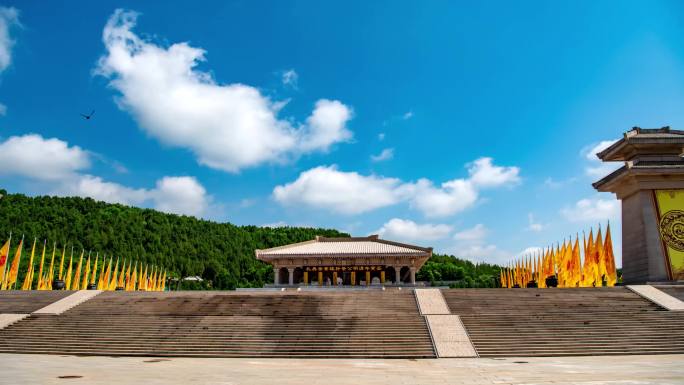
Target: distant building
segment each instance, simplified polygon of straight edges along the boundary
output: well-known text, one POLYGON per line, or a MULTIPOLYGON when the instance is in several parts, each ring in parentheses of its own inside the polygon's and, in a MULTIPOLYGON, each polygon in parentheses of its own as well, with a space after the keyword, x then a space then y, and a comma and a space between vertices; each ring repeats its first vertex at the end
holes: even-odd
POLYGON ((274 270, 274 285, 343 285, 347 286, 391 284, 398 285, 406 284, 415 285, 415 274, 432 255, 432 249, 380 239, 376 234, 366 237, 338 238, 328 238, 317 236, 314 240, 267 249, 255 251, 256 258, 272 265, 274 270))

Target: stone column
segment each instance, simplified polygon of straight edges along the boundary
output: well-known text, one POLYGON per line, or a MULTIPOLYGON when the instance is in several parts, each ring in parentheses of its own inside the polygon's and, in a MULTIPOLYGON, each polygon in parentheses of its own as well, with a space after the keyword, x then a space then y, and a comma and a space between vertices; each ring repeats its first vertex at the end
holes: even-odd
POLYGON ((400 285, 402 283, 401 278, 401 266, 396 266, 394 267, 395 271, 395 283, 396 285, 400 285))
POLYGON ((289 283, 289 285, 293 285, 294 283, 294 276, 293 278, 294 270, 296 269, 292 268, 288 268, 289 278, 288 277, 289 283))
POLYGON ((274 285, 278 285, 280 284, 279 279, 279 269, 277 268, 275 268, 273 269, 274 273, 274 285))
POLYGON ((416 282, 415 279, 416 268, 415 267, 411 267, 410 270, 410 281, 412 285, 415 285, 416 282))

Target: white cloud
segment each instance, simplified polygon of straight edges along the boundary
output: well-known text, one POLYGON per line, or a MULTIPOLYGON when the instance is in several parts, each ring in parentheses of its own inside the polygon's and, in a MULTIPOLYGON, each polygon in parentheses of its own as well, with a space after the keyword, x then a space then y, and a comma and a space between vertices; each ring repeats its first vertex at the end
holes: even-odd
POLYGON ((421 241, 441 239, 449 235, 452 230, 451 226, 444 224, 418 224, 410 220, 406 220, 397 218, 393 218, 384 224, 377 232, 382 238, 412 241, 421 241))
POLYGON ((5 116, 7 112, 7 108, 5 104, 0 103, 0 116, 5 116))
POLYGON ((387 148, 382 150, 380 154, 371 156, 371 160, 374 162, 379 162, 392 159, 394 155, 394 149, 392 148, 387 148))
POLYGON ((493 187, 497 187, 505 185, 514 185, 520 183, 519 171, 520 171, 518 167, 503 167, 493 165, 491 157, 484 157, 476 160, 468 165, 468 171, 470 175, 470 181, 476 186, 484 188, 493 187))
POLYGON ((566 207, 561 210, 561 214, 568 220, 572 222, 602 222, 608 220, 617 220, 620 216, 620 202, 615 199, 602 199, 598 197, 594 197, 592 198, 582 199, 575 203, 575 205, 570 207, 566 207))
POLYGON ((483 262, 501 264, 505 263, 511 257, 510 253, 500 249, 495 245, 491 244, 483 244, 481 245, 471 245, 455 249, 454 254, 458 257, 465 258, 477 262, 483 262))
POLYGON ((12 175, 42 182, 54 194, 87 197, 107 202, 138 206, 149 203, 156 209, 167 212, 199 216, 208 213, 210 198, 201 184, 194 177, 164 177, 158 181, 155 189, 131 188, 83 172, 91 166, 91 153, 76 146, 71 146, 66 142, 56 138, 46 139, 34 133, 21 136, 13 136, 0 143, 0 175, 12 175))
POLYGON ((379 133, 378 135, 378 139, 379 141, 383 141, 384 140, 386 135, 384 134, 386 133, 379 133))
POLYGON ((4 71, 11 63, 12 59, 12 49, 15 43, 10 34, 11 27, 15 25, 19 25, 18 17, 19 13, 16 8, 0 6, 0 72, 4 71))
POLYGON ((276 186, 273 192, 274 199, 282 204, 289 205, 302 204, 316 208, 326 209, 335 212, 347 214, 357 214, 398 203, 401 199, 400 189, 401 185, 398 179, 375 176, 364 176, 354 172, 341 172, 334 166, 320 166, 304 172, 293 182, 280 186, 276 186))
POLYGON ((169 177, 167 176, 157 181, 155 189, 150 192, 155 208, 161 211, 173 213, 200 216, 206 213, 208 208, 209 202, 205 188, 193 177, 186 176, 178 177, 169 177))
POLYGON ((45 139, 41 136, 36 134, 28 134, 21 136, 12 136, 0 144, 0 174, 25 176, 39 180, 60 180, 74 175, 78 171, 88 168, 91 163, 89 153, 76 146, 70 146, 65 142, 57 138, 45 139))
POLYGON ((120 184, 102 180, 102 178, 90 175, 79 175, 69 180, 62 181, 55 192, 60 195, 73 195, 92 198, 96 200, 111 203, 118 203, 137 206, 143 204, 149 197, 149 192, 145 189, 135 189, 124 186, 120 184))
POLYGON ((412 111, 408 111, 402 115, 402 119, 404 120, 408 120, 412 118, 414 115, 414 113, 412 111))
POLYGON ((275 188, 273 194, 276 201, 286 205, 303 205, 344 214, 357 214, 407 201, 411 208, 417 209, 427 217, 444 217, 456 214, 473 206, 478 198, 478 186, 493 187, 518 183, 517 168, 492 166, 490 158, 481 158, 472 163, 469 169, 471 179, 455 179, 442 183, 438 188, 429 179, 420 179, 416 182, 403 182, 399 179, 373 175, 366 176, 353 172, 339 171, 336 166, 320 166, 301 173, 295 181, 275 188), (478 182, 473 184, 472 177, 477 178, 478 182))
POLYGON ((309 118, 307 118, 307 123, 304 129, 299 149, 306 152, 318 150, 327 151, 332 144, 350 140, 353 135, 346 127, 346 123, 351 119, 353 113, 351 109, 338 101, 333 100, 322 99, 316 102, 315 109, 309 118))
POLYGON ((487 242, 487 238, 489 231, 484 224, 477 224, 474 226, 456 233, 452 236, 456 241, 455 245, 449 249, 453 254, 459 257, 468 259, 475 262, 484 262, 501 264, 510 259, 511 253, 505 250, 500 249, 497 245, 487 242))
POLYGON ((150 189, 129 187, 113 182, 106 181, 99 177, 85 174, 87 175, 79 175, 61 182, 53 192, 59 195, 73 195, 92 198, 104 202, 136 206, 143 206, 148 205, 157 210, 169 213, 195 216, 200 217, 210 214, 211 197, 207 195, 205 188, 193 177, 184 176, 178 177, 171 177, 167 176, 157 180, 155 188, 150 189))
POLYGON ((291 87, 294 89, 298 89, 298 75, 297 73, 294 69, 290 69, 282 72, 282 81, 283 85, 291 87))
POLYGON ((475 226, 469 229, 463 230, 454 234, 454 239, 466 243, 481 243, 485 238, 488 232, 486 228, 483 224, 476 224, 475 226))
POLYGON ((535 246, 531 246, 526 248, 515 255, 514 258, 517 258, 529 256, 536 256, 543 252, 543 248, 535 246))
POLYGON ((595 155, 602 151, 617 141, 618 140, 606 140, 589 145, 582 149, 580 153, 586 160, 587 158, 589 164, 585 168, 585 172, 589 177, 596 178, 602 178, 614 171, 624 164, 621 162, 603 162, 595 155))
POLYGON ((283 221, 279 221, 277 222, 264 224, 259 227, 279 228, 282 227, 286 227, 290 226, 285 222, 283 221))
POLYGON ((421 179, 415 184, 409 187, 413 191, 410 203, 411 207, 415 208, 422 212, 426 217, 446 217, 463 211, 473 206, 477 200, 478 196, 478 192, 469 180, 459 179, 455 179, 444 183, 438 188, 434 186, 432 182, 426 179, 421 179))
POLYGON ((542 231, 544 226, 540 223, 536 222, 532 213, 528 213, 528 226, 527 228, 529 231, 538 232, 542 231))
POLYGON ((137 13, 118 9, 109 19, 103 31, 106 54, 101 57, 95 72, 110 79, 110 86, 120 92, 119 104, 122 109, 129 111, 146 132, 167 145, 189 149, 196 155, 198 162, 213 168, 231 172, 269 162, 281 162, 308 152, 328 150, 332 144, 348 140, 353 136, 345 125, 352 117, 352 109, 338 101, 322 99, 317 102, 312 113, 303 124, 292 123, 291 119, 278 119, 278 113, 285 103, 273 102, 256 88, 239 83, 226 85, 217 84, 210 73, 197 70, 197 65, 205 60, 205 51, 183 42, 164 47, 141 38, 132 31, 136 23, 137 13))

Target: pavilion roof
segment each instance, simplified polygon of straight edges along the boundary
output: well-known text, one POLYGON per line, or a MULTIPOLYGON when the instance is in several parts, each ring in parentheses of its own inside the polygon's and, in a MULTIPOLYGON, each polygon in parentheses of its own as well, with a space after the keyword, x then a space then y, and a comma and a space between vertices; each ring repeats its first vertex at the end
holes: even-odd
POLYGON ((318 237, 314 240, 298 243, 262 250, 255 250, 257 258, 263 260, 281 257, 299 257, 332 256, 354 257, 383 256, 405 256, 428 257, 432 254, 432 248, 427 248, 379 239, 378 235, 372 235, 368 237, 334 238, 318 237))
POLYGON ((680 130, 674 130, 667 127, 655 129, 648 129, 636 127, 624 134, 622 138, 597 154, 597 157, 604 161, 625 161, 641 155, 663 155, 667 154, 680 155, 684 144, 684 131, 680 130))

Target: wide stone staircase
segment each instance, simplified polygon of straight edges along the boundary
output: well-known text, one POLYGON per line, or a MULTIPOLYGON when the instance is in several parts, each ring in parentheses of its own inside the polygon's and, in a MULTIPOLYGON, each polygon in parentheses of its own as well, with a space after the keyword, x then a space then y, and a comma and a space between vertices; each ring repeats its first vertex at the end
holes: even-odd
POLYGON ((623 287, 610 288, 540 289, 459 289, 442 291, 452 314, 459 314, 473 344, 481 357, 598 355, 684 353, 684 312, 667 311, 623 287))
POLYGON ((343 292, 105 292, 59 315, 33 315, 0 331, 0 352, 91 355, 134 356, 258 357, 363 358, 426 358, 435 356, 426 322, 418 311, 414 295, 411 291, 387 290, 389 291, 343 292))
POLYGON ((10 291, 0 291, 0 314, 5 313, 12 313, 17 314, 33 312, 48 305, 68 296, 74 293, 74 291, 25 291, 14 290, 10 291))

